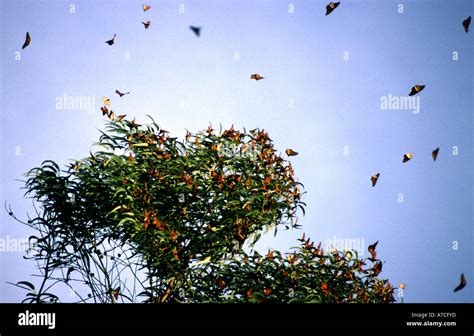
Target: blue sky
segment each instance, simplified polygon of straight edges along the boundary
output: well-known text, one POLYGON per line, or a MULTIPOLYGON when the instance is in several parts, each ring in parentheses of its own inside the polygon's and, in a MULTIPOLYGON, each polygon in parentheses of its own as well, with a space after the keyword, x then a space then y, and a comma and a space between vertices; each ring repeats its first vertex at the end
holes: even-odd
MULTIPOLYGON (((365 251, 369 244, 379 239, 378 256, 385 262, 382 275, 394 284, 405 283, 404 302, 473 302, 473 255, 473 31, 464 33, 462 21, 473 13, 473 1, 345 1, 329 16, 324 15, 327 1, 149 1, 151 10, 142 12, 142 1, 22 1, 1 0, 0 4, 1 26, 1 59, 0 130, 1 134, 0 203, 8 202, 19 217, 32 210, 31 201, 23 198, 22 174, 49 158, 65 166, 71 160, 87 156, 105 123, 99 109, 103 95, 110 97, 114 111, 144 120, 147 113, 172 134, 183 137, 186 129, 194 131, 221 124, 226 127, 264 128, 274 140, 277 149, 293 148, 301 154, 291 159, 296 175, 305 186, 307 209, 306 216, 299 219, 304 229, 278 233, 277 238, 264 237, 258 246, 263 252, 269 247, 288 250, 304 232, 317 242, 357 241, 365 251), (416 83, 427 86, 419 95, 420 111, 381 109, 381 99, 389 95, 405 98, 416 83), (65 96, 95 98, 92 108, 58 109, 55 102, 65 96), (469 284, 463 291, 452 293, 463 271, 469 284), (201 37, 197 38, 189 29, 189 25, 202 26, 201 37), (371 188, 370 176, 381 172, 377 187, 371 188), (413 160, 403 165, 401 157, 408 152, 414 153, 413 160), (31 36, 31 46, 21 49, 27 30, 31 36), (440 146, 438 161, 433 162, 430 151, 440 146), (257 82, 249 80, 253 72, 267 77, 257 82), (132 92, 122 98, 114 94, 115 89, 132 92), (105 44, 115 33, 116 37, 113 47, 105 44), (152 21, 147 31, 140 22, 145 20, 152 21)), ((25 294, 4 282, 25 280, 35 271, 33 262, 23 260, 20 252, 0 251, 0 302, 18 302, 25 294)), ((0 239, 23 239, 34 233, 10 219, 5 211, 0 211, 0 239)))

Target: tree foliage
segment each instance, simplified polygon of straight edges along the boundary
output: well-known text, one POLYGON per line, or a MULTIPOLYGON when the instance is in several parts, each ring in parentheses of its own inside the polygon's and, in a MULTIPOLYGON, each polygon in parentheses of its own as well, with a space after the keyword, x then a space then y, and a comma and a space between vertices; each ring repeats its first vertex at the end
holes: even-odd
POLYGON ((244 249, 244 242, 252 248, 264 232, 299 227, 297 215, 304 212, 302 184, 295 179, 292 164, 278 155, 272 141, 264 130, 240 131, 232 128, 215 132, 211 127, 195 134, 188 132, 182 141, 172 137, 152 120, 148 125, 139 125, 133 120, 112 117, 97 144, 101 150, 62 169, 55 162, 47 161, 27 173, 26 194, 42 207, 26 223, 38 233, 30 238, 33 247, 28 257, 37 261, 42 281, 39 290, 30 282, 23 281, 15 285, 29 290, 25 302, 56 302, 60 299, 51 292, 54 286, 64 285, 70 288, 82 302, 351 302, 393 302, 393 290, 388 281, 377 279, 382 264, 380 260, 359 259, 356 253, 326 252, 303 237, 293 252, 285 256, 280 251, 269 251, 266 256, 247 254, 244 249))

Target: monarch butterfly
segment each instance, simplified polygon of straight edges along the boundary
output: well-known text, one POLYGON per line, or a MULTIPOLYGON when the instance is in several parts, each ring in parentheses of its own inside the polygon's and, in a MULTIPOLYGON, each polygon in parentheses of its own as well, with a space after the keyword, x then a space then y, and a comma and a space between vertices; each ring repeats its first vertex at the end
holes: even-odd
POLYGON ((106 106, 110 106, 110 100, 109 98, 104 96, 103 99, 103 101, 106 106))
POLYGON ((463 21, 463 26, 466 33, 468 32, 471 21, 471 16, 468 17, 468 18, 463 21))
POLYGON ((151 22, 149 21, 143 21, 142 24, 143 24, 145 29, 149 29, 147 28, 149 27, 151 22))
POLYGON ((382 261, 381 263, 380 261, 376 263, 373 268, 374 270, 374 274, 377 276, 382 270, 382 261))
POLYGON ((115 41, 116 34, 114 34, 113 38, 105 42, 106 43, 109 45, 113 45, 114 43, 114 39, 115 41))
POLYGON ((286 149, 285 152, 287 155, 287 156, 291 157, 289 156, 295 156, 299 154, 299 153, 291 149, 286 149))
POLYGON ((335 2, 337 3, 331 2, 326 6, 326 15, 325 13, 326 17, 328 15, 339 6, 340 2, 335 2))
POLYGON ((464 288, 466 285, 467 283, 464 275, 462 272, 460 280, 460 284, 454 289, 454 292, 456 292, 464 288))
POLYGON ((31 38, 29 34, 29 32, 27 32, 26 35, 25 41, 22 47, 22 49, 26 48, 30 43, 31 42, 31 38))
POLYGON ((115 300, 117 300, 120 293, 121 288, 120 286, 115 289, 111 291, 111 295, 113 296, 115 300))
POLYGON ((413 158, 414 154, 412 153, 408 153, 404 155, 402 162, 405 163, 409 161, 409 160, 413 158))
POLYGON ((143 11, 147 11, 152 7, 149 5, 143 5, 142 9, 143 7, 143 11))
POLYGON ((257 81, 260 80, 264 79, 266 77, 264 77, 259 74, 251 74, 250 79, 253 79, 257 81))
POLYGON ((433 160, 436 161, 438 155, 439 149, 439 147, 437 147, 434 151, 433 149, 432 156, 433 160))
POLYGON ((368 252, 372 254, 375 251, 376 247, 377 246, 379 241, 375 242, 375 243, 368 246, 368 252))
POLYGON ((101 106, 101 110, 103 114, 104 115, 108 115, 109 111, 104 105, 102 108, 101 106))
POLYGON ((378 173, 374 175, 371 178, 372 185, 374 188, 376 184, 380 175, 380 173, 378 173))
POLYGON ((115 90, 115 94, 116 92, 120 97, 124 97, 123 96, 130 93, 130 92, 123 93, 118 90, 115 90))
POLYGON ((200 35, 201 27, 191 26, 188 27, 194 32, 194 33, 198 38, 200 35))
POLYGON ((414 85, 416 86, 412 87, 411 92, 410 91, 409 96, 411 96, 415 95, 420 92, 425 88, 425 85, 414 85))

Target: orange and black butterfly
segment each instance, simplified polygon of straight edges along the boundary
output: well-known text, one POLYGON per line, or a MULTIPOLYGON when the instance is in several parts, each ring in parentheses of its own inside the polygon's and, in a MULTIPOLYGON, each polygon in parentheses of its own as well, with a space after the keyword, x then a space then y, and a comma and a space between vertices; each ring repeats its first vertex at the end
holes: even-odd
POLYGON ((382 269, 382 265, 383 266, 381 261, 380 261, 376 263, 375 263, 373 267, 374 273, 376 277, 380 272, 381 274, 382 269))
POLYGON ((194 33, 198 38, 200 35, 201 27, 191 26, 188 27, 194 32, 194 33))
POLYGON ((119 95, 121 97, 123 97, 125 95, 130 94, 130 92, 123 93, 118 90, 115 90, 115 93, 119 95))
POLYGON ((127 115, 118 115, 117 118, 118 121, 122 121, 126 116, 127 115))
POLYGON ((147 11, 152 7, 149 5, 144 5, 142 6, 143 10, 143 11, 147 11))
POLYGON ((425 85, 414 85, 416 86, 412 87, 411 92, 410 91, 409 96, 412 96, 417 94, 422 91, 425 87, 425 85))
POLYGON ((456 292, 464 288, 466 285, 467 283, 464 275, 462 272, 460 280, 460 284, 454 289, 454 292, 456 292))
POLYGON ((113 38, 105 42, 106 43, 109 45, 113 45, 114 43, 114 39, 115 41, 116 34, 114 34, 113 38))
POLYGON ((114 298, 116 301, 118 298, 118 297, 120 294, 121 287, 120 286, 115 289, 111 291, 111 294, 114 298))
POLYGON ((436 160, 438 155, 439 149, 439 147, 436 148, 436 149, 432 151, 432 157, 435 162, 436 160))
POLYGON ((333 11, 339 6, 340 2, 335 2, 337 3, 331 2, 326 6, 326 14, 325 14, 326 16, 332 13, 332 11, 333 11))
POLYGON ((374 188, 379 178, 380 174, 381 173, 378 173, 374 175, 371 178, 372 185, 374 188))
POLYGON ((103 115, 107 115, 109 114, 109 110, 104 106, 102 108, 101 106, 101 110, 103 114, 103 115))
POLYGON ((375 243, 368 246, 368 251, 371 255, 374 260, 376 256, 376 254, 375 250, 379 241, 375 242, 375 243))
POLYGON ((110 106, 110 100, 109 98, 104 96, 103 99, 103 101, 105 105, 110 106))
POLYGON ((143 21, 142 24, 143 24, 145 29, 149 29, 147 28, 149 27, 151 22, 149 21, 143 21))
POLYGON ((291 157, 289 156, 295 156, 299 154, 299 153, 291 149, 286 149, 285 152, 287 155, 287 156, 291 157))
POLYGON ((252 74, 250 78, 251 79, 253 79, 257 81, 260 80, 264 79, 266 77, 264 77, 259 74, 252 74))
POLYGON ((463 21, 463 26, 466 33, 469 31, 469 27, 471 22, 471 16, 468 17, 468 18, 463 21))
POLYGON ((406 153, 408 154, 404 154, 404 156, 402 162, 405 163, 412 159, 414 155, 413 153, 406 153))
POLYGON ((29 32, 27 32, 26 35, 25 41, 22 47, 22 49, 24 49, 30 44, 31 40, 31 38, 29 32))

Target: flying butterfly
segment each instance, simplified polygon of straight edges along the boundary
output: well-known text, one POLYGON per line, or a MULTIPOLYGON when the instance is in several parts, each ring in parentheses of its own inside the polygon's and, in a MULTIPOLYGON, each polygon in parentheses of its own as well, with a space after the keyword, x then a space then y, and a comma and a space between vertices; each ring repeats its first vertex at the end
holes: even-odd
POLYGON ((371 178, 372 185, 374 188, 379 178, 380 174, 381 173, 378 173, 374 175, 371 178))
POLYGON ((111 294, 114 298, 116 301, 118 298, 118 297, 120 294, 121 287, 120 286, 115 289, 111 291, 111 294))
POLYGON ((373 259, 374 258, 376 257, 376 253, 375 250, 377 245, 379 241, 375 242, 375 243, 368 246, 368 251, 371 255, 373 259))
POLYGON ((24 49, 30 44, 31 40, 31 38, 29 32, 27 32, 26 35, 25 41, 22 47, 22 49, 24 49))
POLYGON ((198 38, 200 35, 201 27, 191 26, 188 27, 194 32, 194 33, 198 38))
POLYGON ((405 163, 412 159, 414 155, 413 153, 406 153, 408 154, 404 154, 402 162, 405 163))
POLYGON ((118 115, 117 117, 117 121, 121 121, 127 116, 125 115, 118 115))
POLYGON ((257 81, 260 80, 264 79, 266 77, 264 77, 259 74, 252 74, 250 77, 250 79, 253 79, 257 81))
POLYGON ((104 96, 103 99, 104 104, 108 106, 110 106, 110 99, 108 97, 104 96))
POLYGON ((467 283, 464 275, 462 272, 460 280, 460 284, 454 289, 454 292, 456 292, 464 288, 466 285, 467 283))
POLYGON ((291 149, 286 149, 285 152, 289 157, 298 155, 299 153, 291 149))
POLYGON ((143 10, 143 11, 147 11, 152 7, 149 5, 144 5, 142 6, 143 10))
POLYGON ((107 115, 109 114, 109 110, 104 106, 100 108, 102 109, 101 110, 103 114, 104 115, 102 116, 107 115))
POLYGON ((335 2, 337 3, 331 2, 326 6, 326 14, 325 14, 326 16, 332 13, 332 11, 333 11, 339 6, 340 2, 335 2))
POLYGON ((435 162, 436 160, 438 155, 439 149, 439 147, 436 148, 436 149, 432 151, 432 157, 435 162))
POLYGON ((143 24, 145 29, 149 29, 147 28, 149 27, 151 22, 149 21, 143 21, 142 24, 143 24))
POLYGON ((425 85, 414 85, 416 86, 412 87, 411 92, 410 91, 409 96, 412 96, 417 94, 422 91, 425 87, 425 85))
POLYGON ((123 93, 118 90, 115 90, 115 93, 119 95, 121 97, 123 97, 125 95, 130 94, 130 92, 123 93))
POLYGON ((463 26, 466 33, 468 33, 470 24, 471 22, 471 16, 468 17, 468 18, 463 21, 463 26))
POLYGON ((115 41, 116 34, 114 34, 113 38, 105 42, 106 43, 109 45, 113 45, 114 43, 114 39, 115 41))

